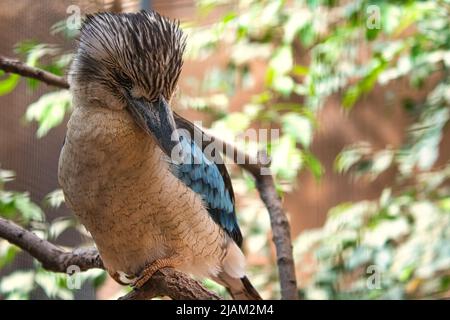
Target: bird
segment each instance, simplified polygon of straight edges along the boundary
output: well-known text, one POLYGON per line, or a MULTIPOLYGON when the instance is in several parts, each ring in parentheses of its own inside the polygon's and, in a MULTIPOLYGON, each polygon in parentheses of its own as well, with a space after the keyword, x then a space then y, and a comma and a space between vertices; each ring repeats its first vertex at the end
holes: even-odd
POLYGON ((169 267, 202 278, 209 278, 225 287, 233 299, 260 300, 260 296, 246 275, 246 260, 242 250, 243 237, 237 221, 232 183, 226 167, 218 154, 205 152, 207 142, 192 138, 199 135, 204 139, 205 135, 201 129, 172 110, 170 106, 183 65, 183 56, 187 40, 178 22, 165 17, 154 11, 142 11, 134 13, 98 13, 85 16, 81 27, 77 49, 68 74, 73 106, 58 164, 58 178, 67 204, 91 235, 106 269, 113 279, 122 284, 140 288, 161 268, 169 267))

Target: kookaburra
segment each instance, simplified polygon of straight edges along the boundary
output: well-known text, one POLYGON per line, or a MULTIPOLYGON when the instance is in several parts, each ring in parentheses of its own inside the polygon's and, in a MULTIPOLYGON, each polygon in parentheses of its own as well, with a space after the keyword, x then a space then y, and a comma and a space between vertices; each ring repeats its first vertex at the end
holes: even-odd
POLYGON ((245 258, 241 250, 242 237, 236 218, 232 185, 225 166, 204 153, 204 145, 176 132, 180 129, 186 130, 193 135, 201 129, 171 111, 170 102, 182 68, 185 38, 178 24, 152 11, 122 14, 103 13, 87 16, 82 25, 77 53, 69 73, 69 79, 73 100, 73 112, 68 123, 66 137, 59 161, 59 179, 68 205, 91 234, 107 270, 116 281, 125 284, 129 278, 132 285, 139 288, 160 268, 169 267, 200 277, 208 277, 225 286, 235 299, 260 299, 258 294, 245 275, 245 258), (173 148, 179 148, 186 157, 197 161, 172 161, 173 148))

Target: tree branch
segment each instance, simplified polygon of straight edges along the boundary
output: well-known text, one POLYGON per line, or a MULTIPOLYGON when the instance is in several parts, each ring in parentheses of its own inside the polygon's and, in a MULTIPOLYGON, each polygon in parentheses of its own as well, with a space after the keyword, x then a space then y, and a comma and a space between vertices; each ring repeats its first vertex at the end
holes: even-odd
MULTIPOLYGON (((82 272, 94 268, 99 268, 103 269, 105 268, 96 248, 82 248, 76 249, 72 252, 68 252, 57 246, 47 241, 40 238, 33 233, 25 229, 6 219, 0 218, 0 238, 3 238, 27 252, 39 261, 45 269, 55 272, 68 273, 71 266, 77 266, 82 272)), ((158 271, 142 289, 133 291, 121 298, 125 300, 150 299, 159 296, 168 296, 174 299, 189 300, 193 299, 198 300, 217 300, 221 298, 205 288, 198 282, 180 272, 170 268, 166 268, 158 271)))
MULTIPOLYGON (((270 218, 273 236, 277 254, 277 260, 282 299, 288 299, 293 300, 298 298, 296 280, 289 221, 281 204, 281 200, 276 191, 274 181, 269 168, 269 161, 264 161, 260 154, 256 160, 229 143, 222 142, 224 147, 232 151, 233 160, 240 159, 245 159, 244 163, 236 163, 241 167, 252 174, 255 179, 257 188, 261 198, 268 210, 270 218)), ((148 287, 152 293, 156 289, 169 292, 168 296, 189 299, 189 297, 218 298, 195 281, 173 270, 165 271, 154 275, 141 292, 135 292, 126 296, 130 298, 138 298, 149 297, 152 295, 145 295, 148 287), (186 285, 181 297, 173 292, 180 285, 186 285), (191 291, 186 289, 196 287, 191 291), (158 282, 154 279, 163 279, 158 282)), ((6 72, 12 72, 27 77, 33 78, 54 86, 62 88, 69 88, 69 84, 63 78, 39 69, 28 66, 19 61, 0 56, 0 68, 6 72)), ((67 258, 50 259, 54 261, 69 259, 74 259, 74 253, 58 252, 67 258)), ((28 251, 39 260, 34 254, 38 254, 34 245, 23 246, 24 250, 28 251)), ((78 255, 82 262, 90 256, 78 255)), ((47 245, 46 250, 54 253, 54 248, 47 245)), ((217 143, 222 141, 216 137, 208 133, 217 143)), ((36 239, 28 239, 36 242, 36 239)), ((225 155, 230 156, 226 151, 225 155)), ((49 266, 53 266, 50 262, 49 266)))
POLYGON ((119 299, 122 300, 148 300, 158 296, 168 296, 175 300, 221 300, 221 297, 203 287, 199 282, 172 268, 163 268, 153 275, 150 281, 148 281, 141 290, 134 290, 119 299))
POLYGON ((13 73, 18 74, 22 76, 39 80, 44 83, 61 88, 68 89, 69 85, 65 79, 44 70, 28 66, 20 61, 18 60, 7 58, 0 55, 0 69, 1 69, 8 73, 13 73))
POLYGON ((40 238, 33 233, 24 229, 23 228, 8 220, 0 218, 0 237, 19 247, 41 262, 44 268, 50 271, 65 273, 70 265, 74 265, 78 266, 82 272, 93 268, 103 268, 103 264, 96 250, 94 249, 78 249, 72 253, 64 251, 64 250, 49 242, 40 238))

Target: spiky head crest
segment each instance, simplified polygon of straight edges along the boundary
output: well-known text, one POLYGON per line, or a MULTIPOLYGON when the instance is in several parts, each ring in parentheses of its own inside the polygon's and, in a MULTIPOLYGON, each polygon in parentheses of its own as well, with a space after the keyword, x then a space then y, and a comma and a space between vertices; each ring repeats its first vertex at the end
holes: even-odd
POLYGON ((78 88, 91 84, 120 98, 124 88, 128 88, 135 97, 142 97, 152 101, 162 94, 169 101, 176 87, 183 63, 183 54, 185 47, 185 39, 178 23, 170 20, 153 11, 142 11, 137 13, 122 13, 118 14, 102 13, 87 16, 82 25, 78 51, 69 76, 71 82, 78 88))

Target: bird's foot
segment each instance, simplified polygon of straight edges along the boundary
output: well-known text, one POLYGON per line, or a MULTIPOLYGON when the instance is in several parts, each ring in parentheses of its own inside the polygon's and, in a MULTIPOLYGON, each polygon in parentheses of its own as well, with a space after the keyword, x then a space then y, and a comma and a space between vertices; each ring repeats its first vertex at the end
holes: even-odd
POLYGON ((142 288, 145 283, 159 270, 163 268, 170 267, 175 268, 178 264, 179 266, 179 258, 178 260, 176 256, 171 256, 173 257, 167 258, 157 259, 149 265, 145 267, 143 271, 141 273, 137 278, 137 279, 133 281, 132 285, 135 289, 139 289, 142 288))
POLYGON ((122 285, 130 285, 134 283, 135 280, 136 282, 137 277, 129 275, 121 271, 118 271, 113 273, 109 272, 109 273, 113 279, 117 282, 122 285))

